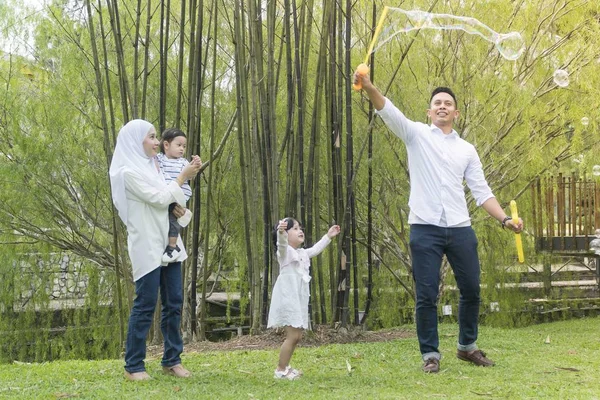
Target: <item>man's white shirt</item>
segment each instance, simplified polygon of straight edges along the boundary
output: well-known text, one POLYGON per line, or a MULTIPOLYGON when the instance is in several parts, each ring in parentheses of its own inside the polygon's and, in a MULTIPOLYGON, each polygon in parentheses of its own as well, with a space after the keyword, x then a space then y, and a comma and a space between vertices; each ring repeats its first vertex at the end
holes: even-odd
POLYGON ((475 147, 458 136, 455 130, 446 135, 435 126, 409 120, 387 97, 384 106, 378 113, 391 131, 404 141, 407 150, 410 181, 410 192, 409 205, 410 209, 409 224, 427 224, 445 227, 459 227, 470 226, 470 218, 467 207, 463 181, 467 184, 478 206, 494 196, 484 176, 482 165, 475 147))

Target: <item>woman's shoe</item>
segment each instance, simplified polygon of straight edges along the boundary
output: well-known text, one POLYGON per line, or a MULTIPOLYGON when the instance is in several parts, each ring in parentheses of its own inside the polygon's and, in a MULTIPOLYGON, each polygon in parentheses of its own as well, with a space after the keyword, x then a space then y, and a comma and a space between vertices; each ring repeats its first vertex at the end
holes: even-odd
POLYGON ((183 364, 179 364, 169 367, 167 367, 163 366, 163 372, 166 374, 177 377, 182 378, 188 378, 191 376, 191 372, 185 369, 182 365, 183 364))

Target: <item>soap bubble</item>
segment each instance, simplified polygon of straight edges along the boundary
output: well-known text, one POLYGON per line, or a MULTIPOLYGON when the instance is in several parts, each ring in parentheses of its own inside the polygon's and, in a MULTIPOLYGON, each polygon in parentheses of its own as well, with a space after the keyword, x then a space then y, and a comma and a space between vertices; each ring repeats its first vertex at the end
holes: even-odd
POLYGON ((503 57, 509 60, 516 60, 521 56, 525 49, 525 44, 520 33, 516 32, 511 32, 507 34, 499 34, 497 40, 495 41, 495 45, 497 49, 503 57))
POLYGON ((584 126, 588 126, 590 121, 588 117, 583 117, 581 120, 581 124, 584 126))
POLYGON ((600 165, 594 165, 592 169, 592 174, 595 176, 600 176, 600 165))
POLYGON ((494 44, 501 55, 508 60, 516 60, 521 56, 525 49, 525 44, 519 32, 512 32, 504 34, 498 33, 493 30, 478 20, 472 17, 456 16, 449 14, 443 14, 431 13, 419 10, 415 10, 409 11, 394 7, 386 7, 386 16, 382 26, 384 27, 379 36, 376 45, 372 44, 372 52, 376 51, 389 41, 399 34, 421 29, 450 30, 461 30, 467 33, 477 35, 494 44))
POLYGON ((553 75, 553 79, 556 84, 560 87, 567 87, 569 84, 569 75, 567 71, 561 69, 557 69, 554 73, 553 75))

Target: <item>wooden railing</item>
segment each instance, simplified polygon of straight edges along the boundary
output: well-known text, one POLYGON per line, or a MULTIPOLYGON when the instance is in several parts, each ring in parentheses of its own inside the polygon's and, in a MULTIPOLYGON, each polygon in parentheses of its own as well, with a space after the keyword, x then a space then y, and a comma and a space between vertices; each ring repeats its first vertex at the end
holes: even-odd
POLYGON ((536 246, 539 251, 582 252, 588 251, 589 241, 595 238, 595 230, 600 228, 600 186, 595 180, 588 177, 581 178, 573 174, 567 177, 560 174, 556 177, 549 177, 536 180, 531 186, 533 221, 534 230, 536 238, 536 246))

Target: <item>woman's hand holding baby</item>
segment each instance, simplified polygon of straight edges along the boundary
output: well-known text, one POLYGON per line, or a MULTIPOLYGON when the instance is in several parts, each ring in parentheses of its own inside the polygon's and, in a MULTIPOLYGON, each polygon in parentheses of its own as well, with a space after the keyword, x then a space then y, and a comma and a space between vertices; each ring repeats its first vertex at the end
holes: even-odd
POLYGON ((178 204, 173 208, 172 212, 175 217, 178 218, 182 217, 185 214, 186 208, 183 207, 178 204))

